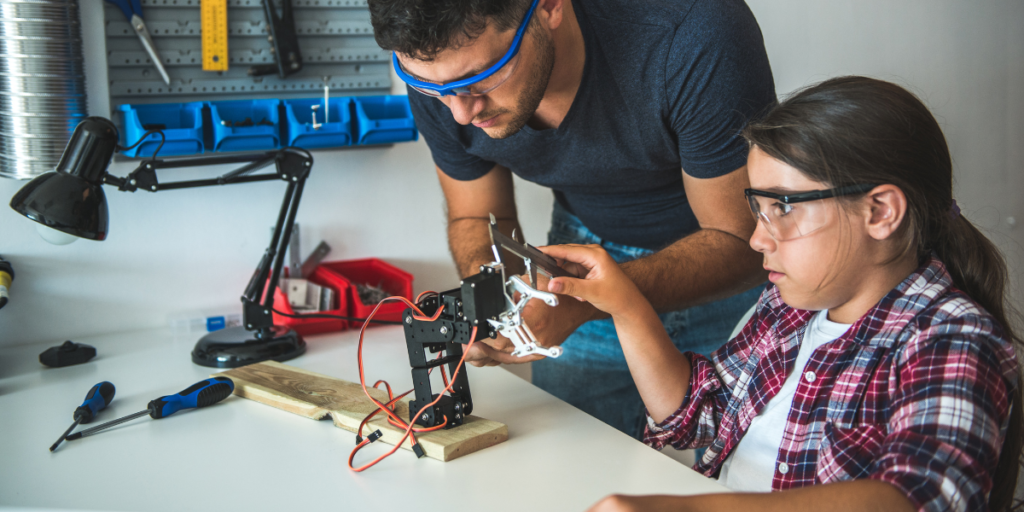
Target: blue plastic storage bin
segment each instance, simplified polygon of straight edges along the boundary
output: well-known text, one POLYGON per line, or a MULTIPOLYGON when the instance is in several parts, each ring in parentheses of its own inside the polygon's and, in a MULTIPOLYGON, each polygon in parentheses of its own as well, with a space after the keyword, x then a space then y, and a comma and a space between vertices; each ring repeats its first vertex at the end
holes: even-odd
POLYGON ((358 144, 384 144, 417 140, 418 134, 412 115, 407 96, 366 96, 354 98, 358 130, 358 144))
POLYGON ((263 100, 247 100, 210 102, 214 141, 214 150, 219 152, 228 151, 264 150, 274 149, 280 146, 278 108, 281 100, 271 99, 263 100), (252 126, 231 126, 235 124, 250 122, 252 126))
MULTIPOLYGON (((191 155, 204 153, 202 122, 202 114, 203 102, 191 102, 189 103, 149 104, 137 105, 123 104, 118 108, 123 112, 124 130, 124 146, 135 144, 149 128, 161 128, 166 139, 157 156, 191 155)), ((130 157, 150 157, 160 144, 161 138, 159 134, 151 134, 140 144, 134 148, 123 153, 130 157)))
POLYGON ((288 146, 294 146, 308 149, 347 146, 352 143, 350 103, 352 98, 345 97, 329 98, 328 120, 324 119, 324 103, 322 98, 314 98, 290 100, 284 100, 288 133, 287 136, 288 146), (315 111, 317 122, 321 124, 317 130, 312 127, 313 115, 312 106, 320 107, 315 111))

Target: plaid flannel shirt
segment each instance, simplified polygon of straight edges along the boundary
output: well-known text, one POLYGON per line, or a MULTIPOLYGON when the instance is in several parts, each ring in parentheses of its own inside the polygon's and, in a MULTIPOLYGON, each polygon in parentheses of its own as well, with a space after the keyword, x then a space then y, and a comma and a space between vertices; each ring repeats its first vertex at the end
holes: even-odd
MULTIPOLYGON (((943 263, 931 257, 863 316, 842 337, 817 349, 810 357, 796 391, 777 458, 772 489, 781 490, 837 481, 870 478, 886 481, 902 490, 919 510, 985 510, 994 472, 1007 428, 1012 395, 1018 385, 1018 365, 1014 349, 996 321, 964 293, 954 288, 943 263)), ((795 363, 803 333, 814 312, 787 307, 774 285, 764 291, 754 314, 738 336, 707 358, 687 352, 692 368, 689 392, 678 410, 658 425, 649 417, 644 441, 658 450, 669 444, 679 449, 708 447, 695 469, 713 477, 756 416, 779 391, 795 363)))

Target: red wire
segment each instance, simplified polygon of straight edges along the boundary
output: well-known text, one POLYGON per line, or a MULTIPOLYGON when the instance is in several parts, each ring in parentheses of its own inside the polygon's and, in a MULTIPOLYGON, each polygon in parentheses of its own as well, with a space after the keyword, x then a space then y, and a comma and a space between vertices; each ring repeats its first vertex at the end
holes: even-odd
MULTIPOLYGON (((355 454, 371 441, 364 439, 354 448, 349 457, 348 464, 351 470, 358 472, 366 470, 392 454, 400 448, 407 438, 411 438, 411 443, 414 447, 417 443, 414 432, 428 432, 441 429, 447 424, 447 415, 443 417, 444 421, 435 427, 425 428, 414 428, 415 421, 407 423, 399 416, 393 408, 394 403, 413 390, 408 391, 396 398, 392 398, 390 387, 384 382, 388 390, 389 399, 388 403, 382 403, 369 394, 365 381, 362 353, 365 331, 373 317, 384 303, 390 301, 400 301, 405 303, 414 311, 413 318, 422 321, 436 321, 444 309, 440 305, 433 316, 427 317, 417 305, 402 297, 388 297, 378 303, 361 327, 357 352, 357 360, 361 387, 369 400, 379 407, 360 423, 360 432, 367 421, 379 412, 384 412, 388 417, 389 423, 405 430, 403 436, 389 451, 370 462, 357 468, 352 465, 355 454)), ((426 410, 435 405, 445 393, 449 392, 465 362, 465 358, 475 341, 478 328, 474 326, 470 335, 470 340, 449 382, 446 377, 442 366, 442 375, 446 383, 444 390, 430 403, 422 407, 412 418, 417 418, 426 410)), ((378 381, 375 387, 384 381, 378 381)), ((425 294, 421 293, 420 298, 425 294)))
MULTIPOLYGON (((389 401, 386 405, 394 412, 393 404, 413 391, 413 389, 408 390, 397 397, 393 396, 390 386, 385 380, 378 380, 373 387, 379 389, 380 384, 384 384, 387 390, 389 401)), ((364 426, 375 416, 381 411, 378 408, 365 417, 361 422, 357 431, 358 437, 362 438, 364 426)), ((433 428, 419 428, 413 429, 413 432, 427 432, 437 430, 433 428)), ((445 371, 443 366, 440 366, 442 377, 446 386, 448 383, 445 371)), ((389 418, 388 422, 393 425, 400 428, 405 428, 405 425, 399 425, 389 418)), ((439 353, 437 359, 439 359, 444 355, 439 353)), ((428 375, 432 372, 433 368, 428 371, 428 375)))

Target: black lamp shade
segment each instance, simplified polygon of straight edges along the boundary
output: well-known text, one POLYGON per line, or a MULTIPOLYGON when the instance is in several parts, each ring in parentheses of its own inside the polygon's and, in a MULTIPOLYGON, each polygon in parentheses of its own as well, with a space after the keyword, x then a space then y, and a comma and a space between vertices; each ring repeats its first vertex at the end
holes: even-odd
POLYGON ((55 170, 36 177, 18 191, 14 196, 10 204, 12 208, 28 218, 54 229, 76 236, 96 240, 105 240, 108 229, 108 210, 102 186, 107 167, 117 146, 118 136, 115 126, 108 119, 97 117, 88 117, 77 126, 55 170))

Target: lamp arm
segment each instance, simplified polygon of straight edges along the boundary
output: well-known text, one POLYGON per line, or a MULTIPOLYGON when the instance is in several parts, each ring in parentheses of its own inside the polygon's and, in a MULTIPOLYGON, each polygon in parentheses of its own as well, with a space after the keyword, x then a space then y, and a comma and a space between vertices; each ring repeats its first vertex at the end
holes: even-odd
POLYGON ((273 180, 281 177, 277 174, 246 176, 251 173, 266 167, 275 162, 283 153, 294 152, 295 148, 285 148, 280 150, 252 155, 225 155, 196 157, 171 160, 152 159, 144 161, 125 178, 116 177, 108 173, 104 175, 104 183, 116 186, 121 190, 133 192, 140 188, 152 192, 168 190, 273 180), (230 164, 241 163, 247 164, 216 178, 180 181, 162 184, 158 182, 156 171, 162 169, 230 164))
POLYGON ((167 160, 156 159, 144 161, 126 177, 122 178, 105 173, 103 183, 115 186, 120 190, 133 192, 139 189, 155 192, 165 190, 246 183, 260 181, 283 180, 288 183, 271 240, 241 298, 243 305, 243 324, 247 330, 255 331, 258 338, 272 337, 274 293, 268 290, 268 281, 272 290, 280 278, 287 242, 291 238, 291 234, 306 179, 311 169, 313 160, 311 155, 303 149, 290 147, 274 151, 252 155, 228 155, 208 156, 167 160), (156 171, 162 169, 226 164, 241 163, 246 164, 217 178, 181 181, 161 184, 157 181, 156 171), (276 172, 271 174, 248 175, 272 164, 276 164, 276 172))

